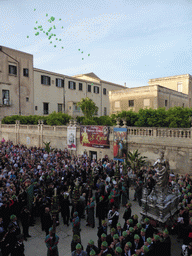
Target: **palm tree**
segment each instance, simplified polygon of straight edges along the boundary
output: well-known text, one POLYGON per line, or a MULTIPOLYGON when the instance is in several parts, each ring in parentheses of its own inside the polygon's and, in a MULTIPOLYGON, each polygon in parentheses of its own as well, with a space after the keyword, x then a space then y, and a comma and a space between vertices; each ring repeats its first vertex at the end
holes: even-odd
POLYGON ((128 167, 130 167, 133 171, 137 171, 135 170, 139 169, 146 164, 146 163, 145 159, 148 157, 144 156, 139 156, 142 154, 138 152, 138 149, 132 153, 130 150, 128 153, 126 162, 128 167))

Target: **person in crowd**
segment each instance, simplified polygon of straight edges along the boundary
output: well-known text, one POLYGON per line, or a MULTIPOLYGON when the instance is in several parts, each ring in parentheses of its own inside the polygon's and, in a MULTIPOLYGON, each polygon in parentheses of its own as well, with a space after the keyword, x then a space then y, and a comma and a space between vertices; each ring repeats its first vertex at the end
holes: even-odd
POLYGON ((74 212, 73 214, 72 227, 73 235, 78 235, 80 238, 80 220, 78 216, 78 212, 74 212))
POLYGON ((96 255, 99 253, 99 248, 94 245, 94 241, 92 240, 93 239, 89 240, 86 250, 88 256, 92 255, 90 254, 93 249, 96 255))
POLYGON ((99 202, 97 204, 97 216, 99 219, 99 228, 101 225, 101 223, 104 219, 105 221, 105 209, 104 211, 105 207, 105 203, 106 204, 104 200, 104 196, 100 196, 99 198, 99 202))
POLYGON ((81 244, 77 244, 76 246, 76 250, 72 252, 72 256, 87 256, 87 252, 85 251, 83 251, 81 244))
POLYGON ((86 207, 88 211, 87 226, 91 226, 93 229, 95 226, 95 219, 94 214, 95 204, 94 199, 95 201, 95 197, 94 197, 90 198, 90 199, 87 204, 87 207, 86 207))
POLYGON ((59 237, 55 234, 55 232, 52 227, 50 228, 49 229, 49 234, 46 236, 45 241, 48 251, 47 249, 47 256, 57 256, 59 255, 58 251, 58 247, 57 246, 59 241, 59 237))
POLYGON ((109 210, 108 214, 108 218, 109 224, 111 228, 116 228, 117 223, 119 218, 119 212, 117 211, 115 206, 113 206, 111 210, 109 210))
POLYGON ((81 244, 83 250, 83 245, 82 245, 80 237, 77 235, 73 235, 73 238, 71 242, 71 252, 75 251, 76 247, 76 246, 78 243, 81 244))
POLYGON ((129 218, 130 220, 132 212, 131 208, 132 204, 130 202, 126 204, 126 208, 124 214, 123 213, 123 218, 125 221, 126 222, 129 218))
POLYGON ((27 206, 24 206, 24 207, 21 212, 20 217, 21 217, 21 221, 23 229, 24 240, 27 241, 27 237, 32 237, 29 234, 29 226, 30 212, 27 208, 27 206))
POLYGON ((98 230, 97 235, 99 239, 104 232, 107 236, 107 221, 103 220, 102 220, 102 226, 98 228, 98 230))
POLYGON ((24 235, 22 234, 18 235, 17 234, 16 239, 17 239, 14 247, 11 253, 11 256, 19 256, 17 255, 21 256, 25 256, 24 251, 25 250, 23 241, 24 237, 24 235))
POLYGON ((43 225, 42 225, 44 230, 45 230, 46 235, 50 234, 49 233, 49 230, 52 226, 53 223, 52 218, 51 216, 49 207, 46 207, 45 210, 43 217, 43 225))

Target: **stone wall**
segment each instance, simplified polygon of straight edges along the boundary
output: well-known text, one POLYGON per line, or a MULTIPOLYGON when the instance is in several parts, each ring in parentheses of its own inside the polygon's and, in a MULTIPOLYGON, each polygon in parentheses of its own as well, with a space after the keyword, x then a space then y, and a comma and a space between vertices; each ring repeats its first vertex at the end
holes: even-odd
MULTIPOLYGON (((128 133, 127 137, 128 147, 128 151, 133 151, 138 149, 141 155, 148 157, 147 161, 152 165, 159 156, 161 150, 165 151, 165 158, 169 161, 171 170, 180 173, 192 173, 192 129, 157 128, 128 127, 128 133)), ((51 147, 54 148, 63 149, 67 148, 67 126, 48 126, 41 123, 37 125, 20 125, 18 122, 12 125, 0 124, 0 140, 4 139, 13 141, 14 144, 19 143, 29 146, 45 147, 43 142, 51 142, 51 147)), ((82 146, 80 143, 80 127, 77 125, 77 150, 72 152, 77 155, 84 153, 85 151, 89 154, 91 150, 97 152, 97 159, 102 158, 106 155, 108 155, 110 159, 113 158, 113 127, 111 127, 109 140, 110 140, 110 149, 95 148, 82 146)))

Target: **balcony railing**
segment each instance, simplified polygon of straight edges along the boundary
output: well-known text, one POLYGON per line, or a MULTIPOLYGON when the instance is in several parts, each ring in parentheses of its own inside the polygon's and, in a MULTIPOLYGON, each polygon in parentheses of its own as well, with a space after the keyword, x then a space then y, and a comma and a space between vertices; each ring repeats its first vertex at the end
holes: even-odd
POLYGON ((11 100, 7 99, 3 99, 5 100, 0 100, 0 107, 9 107, 13 104, 11 104, 11 100))

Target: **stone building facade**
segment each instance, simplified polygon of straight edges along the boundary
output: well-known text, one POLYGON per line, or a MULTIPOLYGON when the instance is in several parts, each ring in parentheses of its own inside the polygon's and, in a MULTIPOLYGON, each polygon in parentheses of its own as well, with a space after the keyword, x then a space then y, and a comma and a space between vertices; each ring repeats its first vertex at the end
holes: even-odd
POLYGON ((83 115, 77 106, 77 102, 81 101, 81 98, 88 97, 94 101, 98 107, 98 111, 97 116, 105 115, 109 115, 109 91, 125 88, 124 86, 102 80, 93 73, 79 75, 73 76, 69 76, 35 68, 33 66, 33 55, 2 46, 0 46, 0 121, 4 116, 15 115, 46 115, 52 113, 53 111, 66 113, 72 116, 83 115))
POLYGON ((0 47, 0 120, 3 116, 16 115, 34 115, 34 90, 33 83, 34 85, 33 62, 33 55, 22 52, 5 47, 0 47))
POLYGON ((171 89, 165 87, 160 85, 150 85, 146 86, 133 88, 129 88, 120 90, 114 90, 109 93, 110 109, 110 114, 114 114, 122 111, 123 110, 132 110, 137 112, 142 108, 149 108, 156 109, 160 107, 164 107, 167 109, 174 106, 187 107, 189 106, 188 94, 187 94, 171 89))

